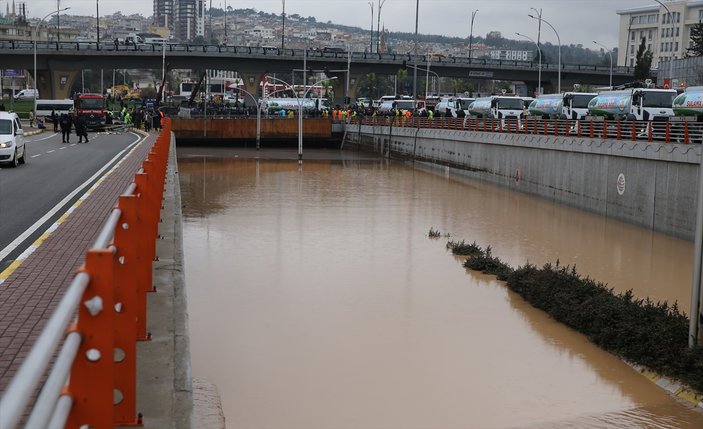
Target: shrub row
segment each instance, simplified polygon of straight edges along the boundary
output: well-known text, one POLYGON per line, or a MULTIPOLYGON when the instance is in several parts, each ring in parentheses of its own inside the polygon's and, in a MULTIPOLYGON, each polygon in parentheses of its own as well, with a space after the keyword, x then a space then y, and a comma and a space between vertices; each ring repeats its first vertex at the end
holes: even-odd
POLYGON ((670 305, 666 302, 655 303, 648 299, 634 299, 632 291, 616 294, 602 283, 580 276, 574 267, 546 264, 541 269, 529 264, 513 269, 499 259, 492 256, 490 246, 484 250, 474 242, 468 245, 463 241, 459 242, 449 241, 446 247, 457 255, 468 256, 463 267, 495 275, 500 280, 506 281, 506 285, 533 306, 546 312, 556 320, 587 336, 591 341, 608 351, 626 360, 646 367, 660 374, 677 379, 699 392, 703 392, 703 347, 688 348, 689 319, 680 312, 676 304, 670 305))

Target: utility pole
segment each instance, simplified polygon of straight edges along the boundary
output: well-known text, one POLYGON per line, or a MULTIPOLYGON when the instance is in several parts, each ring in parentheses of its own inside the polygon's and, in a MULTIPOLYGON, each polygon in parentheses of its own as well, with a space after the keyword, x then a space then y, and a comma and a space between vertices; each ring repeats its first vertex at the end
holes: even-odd
POLYGON ((57 17, 57 43, 60 43, 60 0, 57 0, 57 13, 56 11, 57 17))

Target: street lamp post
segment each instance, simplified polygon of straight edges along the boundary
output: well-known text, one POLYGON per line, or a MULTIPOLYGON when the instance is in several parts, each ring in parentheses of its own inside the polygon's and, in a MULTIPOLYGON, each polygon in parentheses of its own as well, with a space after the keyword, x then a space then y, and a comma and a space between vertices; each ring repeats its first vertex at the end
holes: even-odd
POLYGON ((378 4, 377 29, 376 51, 378 54, 380 51, 380 26, 381 12, 382 8, 386 1, 387 0, 378 0, 378 4))
POLYGON ((416 0, 416 15, 415 32, 414 61, 413 84, 413 108, 416 109, 417 107, 417 78, 418 56, 418 35, 419 13, 419 0, 416 0))
POLYGON ((370 41, 370 53, 373 53, 373 42, 374 38, 373 33, 373 28, 374 8, 374 3, 370 0, 368 3, 371 9, 371 17, 370 36, 371 34, 370 41))
POLYGON ((471 62, 472 56, 472 42, 473 28, 475 16, 479 9, 475 9, 477 10, 472 11, 471 16, 470 35, 469 56, 469 62, 471 62))
POLYGON ((96 0, 96 22, 97 42, 97 49, 100 50, 100 42, 99 13, 99 0, 96 0))
POLYGON ((262 104, 256 97, 246 90, 242 88, 238 88, 239 91, 243 92, 251 97, 257 107, 257 120, 256 143, 256 150, 260 150, 260 137, 261 129, 260 125, 261 117, 262 104))
POLYGON ((612 55, 612 51, 610 50, 604 45, 594 40, 593 43, 601 47, 607 51, 608 51, 610 58, 610 72, 609 85, 612 90, 612 74, 613 66, 612 55))
MULTIPOLYGON (((666 10, 671 24, 671 35, 673 41, 674 39, 674 32, 675 28, 673 16, 667 6, 658 0, 654 0, 666 10)), ((669 75, 670 87, 674 86, 673 85, 673 52, 669 60, 669 75)), ((672 41, 672 48, 673 50, 674 44, 672 41)))
MULTIPOLYGON (((38 90, 37 62, 37 40, 39 29, 43 21, 47 18, 55 14, 59 14, 62 10, 63 11, 70 9, 70 7, 65 8, 61 9, 51 12, 42 18, 39 22, 35 28, 34 36, 33 51, 33 57, 34 79, 34 89, 38 90)), ((34 103, 34 116, 36 119, 36 103, 34 103)), ((14 96, 14 90, 13 93, 14 96)))
POLYGON ((57 17, 57 43, 60 43, 60 0, 57 0, 57 7, 56 11, 57 17))
POLYGON ((546 20, 540 17, 542 16, 537 17, 530 14, 529 17, 534 19, 538 19, 542 21, 548 25, 554 31, 558 41, 558 93, 561 93, 561 44, 559 35, 555 28, 546 20))
POLYGON ((539 45, 535 40, 528 36, 516 32, 515 34, 519 36, 523 37, 533 42, 537 46, 539 58, 538 75, 538 88, 537 95, 541 95, 541 62, 542 60, 541 49, 539 45))
POLYGON ((293 86, 281 79, 269 76, 268 79, 280 82, 281 83, 291 89, 298 103, 298 163, 302 164, 303 133, 303 103, 309 91, 310 91, 317 85, 333 80, 338 78, 334 77, 323 79, 312 84, 309 89, 305 83, 304 86, 305 90, 301 98, 299 97, 293 86))
POLYGON ((425 93, 425 97, 426 99, 428 95, 429 81, 429 75, 431 62, 430 53, 428 49, 427 57, 427 61, 426 80, 425 93))
POLYGON ((282 30, 281 45, 281 49, 283 50, 285 46, 285 0, 282 0, 282 4, 283 8, 282 13, 282 30))
MULTIPOLYGON (((426 68, 416 67, 411 65, 409 65, 406 67, 413 69, 415 69, 422 72, 431 73, 433 74, 435 78, 439 81, 440 78, 438 74, 435 72, 429 69, 429 65, 428 68, 426 68)), ((437 88, 433 88, 433 91, 437 92, 437 88)))

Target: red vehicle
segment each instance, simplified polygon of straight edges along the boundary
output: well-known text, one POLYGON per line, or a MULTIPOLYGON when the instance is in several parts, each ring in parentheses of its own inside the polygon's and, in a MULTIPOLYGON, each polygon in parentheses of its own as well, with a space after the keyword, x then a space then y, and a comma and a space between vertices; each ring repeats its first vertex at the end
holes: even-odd
POLYGON ((86 93, 87 94, 77 94, 74 98, 74 114, 76 117, 81 116, 85 117, 86 124, 89 129, 102 129, 105 127, 107 111, 105 105, 105 99, 103 95, 86 93))

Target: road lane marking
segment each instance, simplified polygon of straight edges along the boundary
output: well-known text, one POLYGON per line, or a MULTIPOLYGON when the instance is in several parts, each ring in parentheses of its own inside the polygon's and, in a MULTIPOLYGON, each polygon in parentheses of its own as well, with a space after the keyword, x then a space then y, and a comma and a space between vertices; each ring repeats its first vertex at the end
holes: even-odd
POLYGON ((76 146, 76 143, 72 143, 74 144, 70 144, 70 146, 76 146))
POLYGON ((39 157, 43 154, 38 154, 31 156, 31 158, 34 158, 39 157))
POLYGON ((35 249, 49 237, 68 216, 71 213, 106 179, 139 144, 145 140, 147 136, 141 136, 134 133, 130 133, 136 136, 136 139, 103 166, 96 173, 75 189, 6 247, 0 251, 0 261, 4 260, 9 254, 13 251, 35 232, 73 198, 80 192, 82 192, 91 182, 96 181, 70 208, 19 256, 4 271, 0 272, 0 285, 21 265, 23 261, 33 253, 35 249), (115 163, 109 171, 100 177, 113 163, 115 163))
POLYGON ((67 148, 65 147, 60 147, 59 150, 63 150, 67 148))
POLYGON ((57 133, 55 133, 46 137, 34 140, 28 140, 28 142, 36 142, 46 140, 51 138, 59 134, 57 133))
POLYGON ((55 152, 55 150, 51 150, 46 153, 51 153, 55 152))

